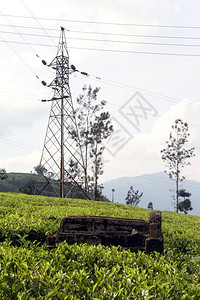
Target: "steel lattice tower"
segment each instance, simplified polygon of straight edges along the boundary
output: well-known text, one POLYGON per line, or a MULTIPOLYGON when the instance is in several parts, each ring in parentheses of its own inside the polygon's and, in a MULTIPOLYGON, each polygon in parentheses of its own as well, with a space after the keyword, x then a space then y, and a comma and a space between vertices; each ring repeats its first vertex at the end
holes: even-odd
POLYGON ((64 28, 61 27, 61 30, 57 54, 49 66, 56 70, 56 76, 49 86, 54 90, 54 95, 52 99, 47 101, 52 101, 49 119, 45 139, 42 155, 37 172, 38 173, 35 186, 35 194, 42 194, 58 196, 62 198, 70 195, 74 189, 85 197, 89 198, 83 187, 84 186, 81 182, 81 176, 84 172, 84 163, 82 157, 81 147, 79 139, 78 129, 76 121, 75 112, 71 96, 69 82, 69 75, 75 71, 74 66, 69 67, 69 58, 66 41, 64 28), (72 132, 75 133, 72 137, 72 132))

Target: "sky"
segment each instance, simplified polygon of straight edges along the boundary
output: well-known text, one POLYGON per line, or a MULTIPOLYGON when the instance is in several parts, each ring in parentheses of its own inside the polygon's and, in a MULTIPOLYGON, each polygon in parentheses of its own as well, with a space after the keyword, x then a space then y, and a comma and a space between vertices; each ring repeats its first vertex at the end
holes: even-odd
POLYGON ((104 161, 104 173, 101 177, 101 182, 125 176, 135 176, 165 171, 165 166, 161 158, 160 150, 164 148, 174 121, 179 118, 188 123, 190 135, 186 148, 195 147, 195 157, 191 159, 191 166, 186 167, 184 172, 189 180, 200 181, 200 138, 200 84, 200 2, 196 0, 189 1, 179 0, 53 0, 45 1, 10 0, 1 2, 0 15, 0 131, 0 168, 4 168, 9 172, 31 172, 40 160, 50 109, 50 103, 41 102, 42 99, 50 99, 53 95, 52 90, 42 85, 41 80, 50 83, 54 77, 54 72, 42 64, 42 59, 50 63, 55 56, 61 26, 65 28, 70 61, 77 69, 89 73, 88 77, 78 74, 70 76, 70 84, 73 102, 80 93, 85 84, 100 87, 100 97, 107 101, 106 109, 110 112, 115 131, 112 137, 105 142, 104 161))

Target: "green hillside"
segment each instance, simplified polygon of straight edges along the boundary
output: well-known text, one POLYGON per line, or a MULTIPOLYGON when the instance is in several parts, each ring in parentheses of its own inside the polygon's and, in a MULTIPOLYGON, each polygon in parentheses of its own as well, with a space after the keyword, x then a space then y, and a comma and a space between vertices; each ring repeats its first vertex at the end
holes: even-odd
POLYGON ((26 183, 37 180, 36 179, 36 174, 26 173, 16 173, 12 172, 14 173, 8 173, 8 177, 6 180, 0 181, 0 192, 19 192, 19 189, 24 187, 26 183))
POLYGON ((162 214, 162 229, 164 237, 164 251, 162 255, 155 253, 147 255, 142 252, 135 253, 116 247, 95 246, 60 243, 57 248, 50 251, 46 249, 44 243, 45 235, 56 232, 63 217, 71 215, 97 215, 144 219, 149 219, 149 210, 111 203, 85 200, 63 199, 7 193, 0 193, 0 299, 114 299, 200 299, 200 217, 164 212, 162 214))

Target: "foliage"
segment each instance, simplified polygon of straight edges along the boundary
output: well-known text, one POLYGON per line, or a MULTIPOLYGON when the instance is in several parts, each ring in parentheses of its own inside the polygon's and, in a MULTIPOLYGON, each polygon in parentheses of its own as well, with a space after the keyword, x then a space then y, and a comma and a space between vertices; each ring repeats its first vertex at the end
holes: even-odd
POLYGON ((0 169, 0 180, 4 180, 7 179, 8 176, 6 170, 4 169, 0 169))
POLYGON ((102 144, 103 140, 107 139, 112 132, 113 128, 111 124, 110 115, 108 112, 100 112, 106 106, 106 101, 102 100, 98 100, 98 94, 101 89, 96 87, 94 90, 91 86, 84 86, 82 90, 82 94, 77 98, 77 105, 78 105, 76 114, 78 122, 78 126, 79 136, 77 136, 76 129, 72 127, 72 137, 76 140, 78 139, 81 145, 82 156, 83 160, 83 164, 85 172, 84 177, 85 188, 88 192, 90 184, 90 190, 91 186, 95 195, 95 199, 97 198, 98 188, 98 180, 99 176, 103 174, 102 163, 102 156, 104 149, 102 144))
POLYGON ((153 203, 151 202, 149 202, 147 208, 151 210, 153 210, 153 203))
POLYGON ((180 212, 184 212, 186 214, 193 209, 191 205, 191 200, 189 198, 191 195, 192 194, 188 192, 187 193, 185 189, 180 189, 178 192, 178 194, 179 196, 184 198, 184 200, 180 201, 179 201, 178 205, 178 209, 180 212))
POLYGON ((127 194, 127 196, 125 200, 127 205, 130 205, 137 206, 141 200, 140 198, 141 198, 143 194, 142 192, 139 196, 139 191, 137 190, 138 191, 134 191, 133 186, 131 186, 127 194))
POLYGON ((191 206, 191 201, 190 199, 186 199, 182 201, 179 201, 178 206, 178 210, 185 213, 186 214, 193 209, 191 206))
POLYGON ((19 189, 19 193, 25 193, 23 194, 33 195, 34 193, 35 183, 36 182, 32 180, 27 183, 25 183, 24 187, 23 187, 19 189))
POLYGON ((182 169, 187 165, 190 165, 190 162, 188 162, 188 159, 194 156, 194 148, 186 149, 184 147, 185 143, 188 142, 189 133, 188 132, 188 124, 184 122, 180 119, 176 119, 174 125, 172 125, 172 132, 170 132, 169 141, 166 142, 167 146, 168 147, 162 150, 161 151, 162 155, 162 159, 166 164, 167 168, 168 166, 168 171, 166 171, 171 179, 175 180, 176 186, 176 212, 178 212, 179 194, 178 196, 179 188, 179 182, 183 180, 186 177, 181 174, 182 169))
POLYGON ((187 196, 189 198, 191 195, 192 194, 188 192, 184 189, 180 189, 178 192, 178 194, 179 196, 184 198, 184 200, 187 196))
POLYGON ((78 166, 78 162, 72 159, 69 162, 69 168, 68 168, 66 176, 68 177, 68 182, 73 183, 75 179, 76 181, 80 176, 80 170, 78 166))
POLYGON ((59 244, 56 249, 48 251, 42 243, 42 235, 57 232, 61 218, 70 215, 100 215, 144 219, 149 219, 149 211, 141 208, 117 204, 85 200, 63 199, 24 195, 25 194, 10 194, 0 193, 0 236, 1 240, 0 249, 0 299, 71 299, 75 300, 84 299, 113 299, 117 300, 136 299, 161 299, 174 300, 189 299, 198 300, 200 296, 200 217, 168 212, 162 212, 162 230, 164 237, 164 251, 162 255, 155 253, 147 255, 142 252, 133 253, 128 250, 113 246, 107 247, 101 245, 91 246, 86 244, 80 245, 69 245, 65 242, 59 244), (35 242, 31 242, 31 236, 35 238, 35 242))
POLYGON ((93 160, 92 170, 93 174, 95 200, 97 200, 98 188, 98 183, 99 175, 102 175, 103 173, 102 155, 105 148, 106 147, 102 146, 102 141, 108 138, 113 131, 113 127, 111 124, 110 115, 108 112, 104 112, 97 116, 96 115, 95 120, 91 129, 91 130, 93 137, 92 149, 90 153, 90 156, 93 160))
POLYGON ((38 165, 34 167, 35 172, 38 174, 40 173, 41 174, 46 174, 47 173, 47 169, 43 166, 38 165))

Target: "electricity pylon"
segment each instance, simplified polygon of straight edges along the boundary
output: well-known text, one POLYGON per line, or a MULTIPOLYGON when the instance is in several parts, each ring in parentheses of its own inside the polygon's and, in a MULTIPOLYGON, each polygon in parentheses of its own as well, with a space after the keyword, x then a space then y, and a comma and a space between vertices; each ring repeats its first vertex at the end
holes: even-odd
POLYGON ((75 113, 71 96, 69 82, 69 75, 77 70, 73 65, 69 67, 69 58, 66 41, 64 28, 61 27, 61 30, 57 54, 49 66, 56 70, 56 77, 49 85, 54 91, 54 97, 50 100, 41 100, 44 101, 52 101, 50 114, 40 163, 37 167, 37 177, 35 187, 35 194, 40 194, 64 197, 70 196, 70 193, 74 190, 81 196, 88 197, 85 187, 85 181, 83 184, 83 176, 85 169, 82 153, 75 113))

